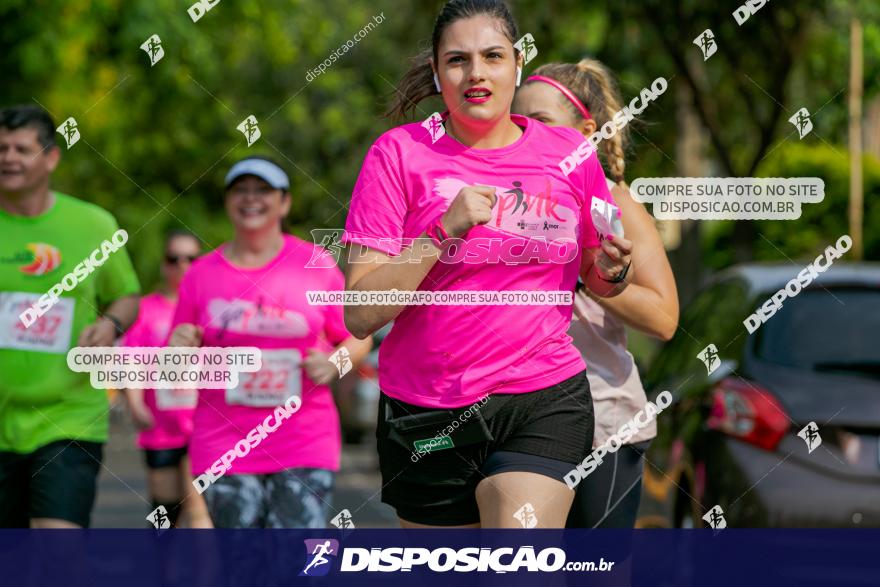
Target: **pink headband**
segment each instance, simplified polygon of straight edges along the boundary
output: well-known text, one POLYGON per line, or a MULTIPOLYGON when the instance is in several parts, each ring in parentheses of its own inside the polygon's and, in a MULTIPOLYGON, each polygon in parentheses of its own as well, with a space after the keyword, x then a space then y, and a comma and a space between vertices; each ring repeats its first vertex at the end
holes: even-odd
POLYGON ((588 110, 582 102, 566 87, 558 81, 548 77, 542 76, 530 76, 526 81, 527 83, 531 81, 540 81, 548 84, 554 87, 558 90, 575 106, 585 119, 592 119, 592 117, 588 110))

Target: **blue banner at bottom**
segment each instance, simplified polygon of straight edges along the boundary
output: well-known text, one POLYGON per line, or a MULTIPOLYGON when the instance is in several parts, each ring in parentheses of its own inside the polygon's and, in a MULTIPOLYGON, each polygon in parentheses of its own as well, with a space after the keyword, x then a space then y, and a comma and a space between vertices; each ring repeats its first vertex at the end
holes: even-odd
POLYGON ((0 585, 19 587, 108 587, 155 586, 216 587, 312 585, 443 585, 535 585, 742 586, 880 585, 880 530, 590 530, 172 530, 0 530, 0 585))

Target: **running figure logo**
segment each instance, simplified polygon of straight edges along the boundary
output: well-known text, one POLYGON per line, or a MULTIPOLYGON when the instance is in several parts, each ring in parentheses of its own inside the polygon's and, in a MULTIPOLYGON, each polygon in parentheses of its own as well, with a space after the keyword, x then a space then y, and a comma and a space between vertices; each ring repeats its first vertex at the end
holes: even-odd
POLYGON ((167 510, 164 506, 160 505, 146 517, 146 520, 152 523, 156 529, 166 529, 171 527, 171 521, 167 514, 167 510))
POLYGON ((714 344, 710 344, 700 352, 697 356, 705 365, 707 369, 707 375, 711 375, 717 368, 721 364, 716 346, 714 344))
POLYGON ((69 150, 80 138, 80 134, 76 120, 72 117, 70 117, 62 123, 56 130, 59 133, 64 137, 69 150))
POLYGON ((441 114, 435 111, 432 115, 421 124, 430 134, 432 138, 432 144, 436 143, 441 138, 446 134, 441 114))
POLYGON ((717 51, 717 45, 714 40, 714 35, 711 29, 707 29, 692 41, 696 45, 701 49, 705 61, 717 51))
POLYGON ((813 130, 813 125, 810 118, 810 114, 806 108, 802 108, 796 112, 789 120, 797 129, 799 134, 799 138, 802 139, 813 130))
MULTIPOLYGON (((352 367, 352 363, 350 359, 350 353, 346 347, 340 347, 337 351, 330 355, 329 360, 335 364, 340 378, 350 371, 352 367)), ((343 512, 347 512, 347 510, 343 510, 343 512)))
POLYGON ((727 523, 723 516, 723 510, 719 505, 715 505, 711 510, 704 515, 702 519, 705 520, 710 527, 716 530, 720 530, 727 527, 727 523))
POLYGON ((351 513, 348 509, 343 509, 332 519, 330 523, 338 528, 343 529, 354 529, 355 527, 351 513))
POLYGON ((161 44, 161 40, 159 36, 154 34, 146 40, 140 47, 143 50, 148 54, 151 62, 151 67, 155 65, 158 61, 162 59, 164 55, 164 50, 161 44))
POLYGON ((526 34, 514 44, 514 48, 518 50, 523 54, 524 60, 524 65, 529 63, 538 53, 538 51, 533 36, 529 33, 526 34))
POLYGON ((523 210, 523 215, 528 209, 528 204, 525 200, 524 192, 521 188, 522 184, 519 180, 513 182, 514 189, 503 192, 506 194, 513 194, 516 198, 516 202, 511 214, 515 214, 522 204, 523 210))
POLYGON ((529 529, 533 528, 537 525, 538 521, 532 504, 526 503, 518 510, 512 516, 517 519, 524 528, 529 529))
POLYGON ((822 444, 822 441, 817 424, 813 421, 811 421, 802 429, 798 432, 798 436, 804 440, 808 448, 808 454, 811 453, 822 444))
POLYGON ((338 553, 338 541, 334 539, 304 539, 307 554, 305 567, 301 572, 299 576, 322 576, 327 575, 330 569, 330 560, 327 556, 337 557, 338 553))
MULTIPOLYGON (((340 260, 343 249, 340 239, 343 229, 311 229, 311 233, 313 240, 317 245, 314 249, 311 257, 305 268, 327 268, 327 263, 321 264, 317 260, 327 257, 332 257, 333 263, 338 264, 340 260)), ((324 261, 330 262, 329 258, 324 261)))
POLYGON ((236 128, 243 133, 247 140, 247 146, 249 147, 257 140, 261 137, 261 132, 257 124, 257 120, 254 115, 250 115, 240 123, 236 128))

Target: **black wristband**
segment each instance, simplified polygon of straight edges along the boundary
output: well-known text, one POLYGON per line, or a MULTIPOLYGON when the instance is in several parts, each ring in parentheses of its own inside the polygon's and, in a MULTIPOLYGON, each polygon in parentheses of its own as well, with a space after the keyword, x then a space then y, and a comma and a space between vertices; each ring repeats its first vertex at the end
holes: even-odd
POLYGON ((109 314, 103 314, 102 317, 108 320, 113 324, 117 334, 117 338, 125 333, 125 331, 122 327, 120 320, 114 316, 109 314))
POLYGON ((606 279, 597 271, 599 278, 604 281, 610 283, 620 283, 624 281, 631 265, 631 260, 625 268, 618 273, 614 278, 610 280, 606 279))

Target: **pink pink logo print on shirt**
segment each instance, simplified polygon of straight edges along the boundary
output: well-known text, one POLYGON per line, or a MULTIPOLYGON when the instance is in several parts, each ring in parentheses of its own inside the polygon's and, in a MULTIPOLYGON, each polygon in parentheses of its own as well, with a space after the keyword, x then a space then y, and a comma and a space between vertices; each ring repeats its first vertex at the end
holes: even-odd
MULTIPOLYGON (((578 215, 576 211, 562 204, 552 194, 550 184, 547 180, 545 190, 532 195, 523 190, 520 181, 515 181, 512 188, 494 186, 498 200, 493 210, 493 218, 485 227, 494 230, 522 237, 543 239, 551 242, 562 239, 578 240, 578 215)), ((457 178, 437 178, 435 182, 434 192, 441 196, 449 203, 453 201, 461 189, 469 184, 457 178)))
POLYGON ((306 319, 302 314, 279 306, 271 305, 261 302, 259 306, 248 300, 237 299, 229 300, 222 298, 215 298, 210 300, 208 307, 210 318, 210 325, 224 331, 280 337, 305 337, 309 331, 306 319))

